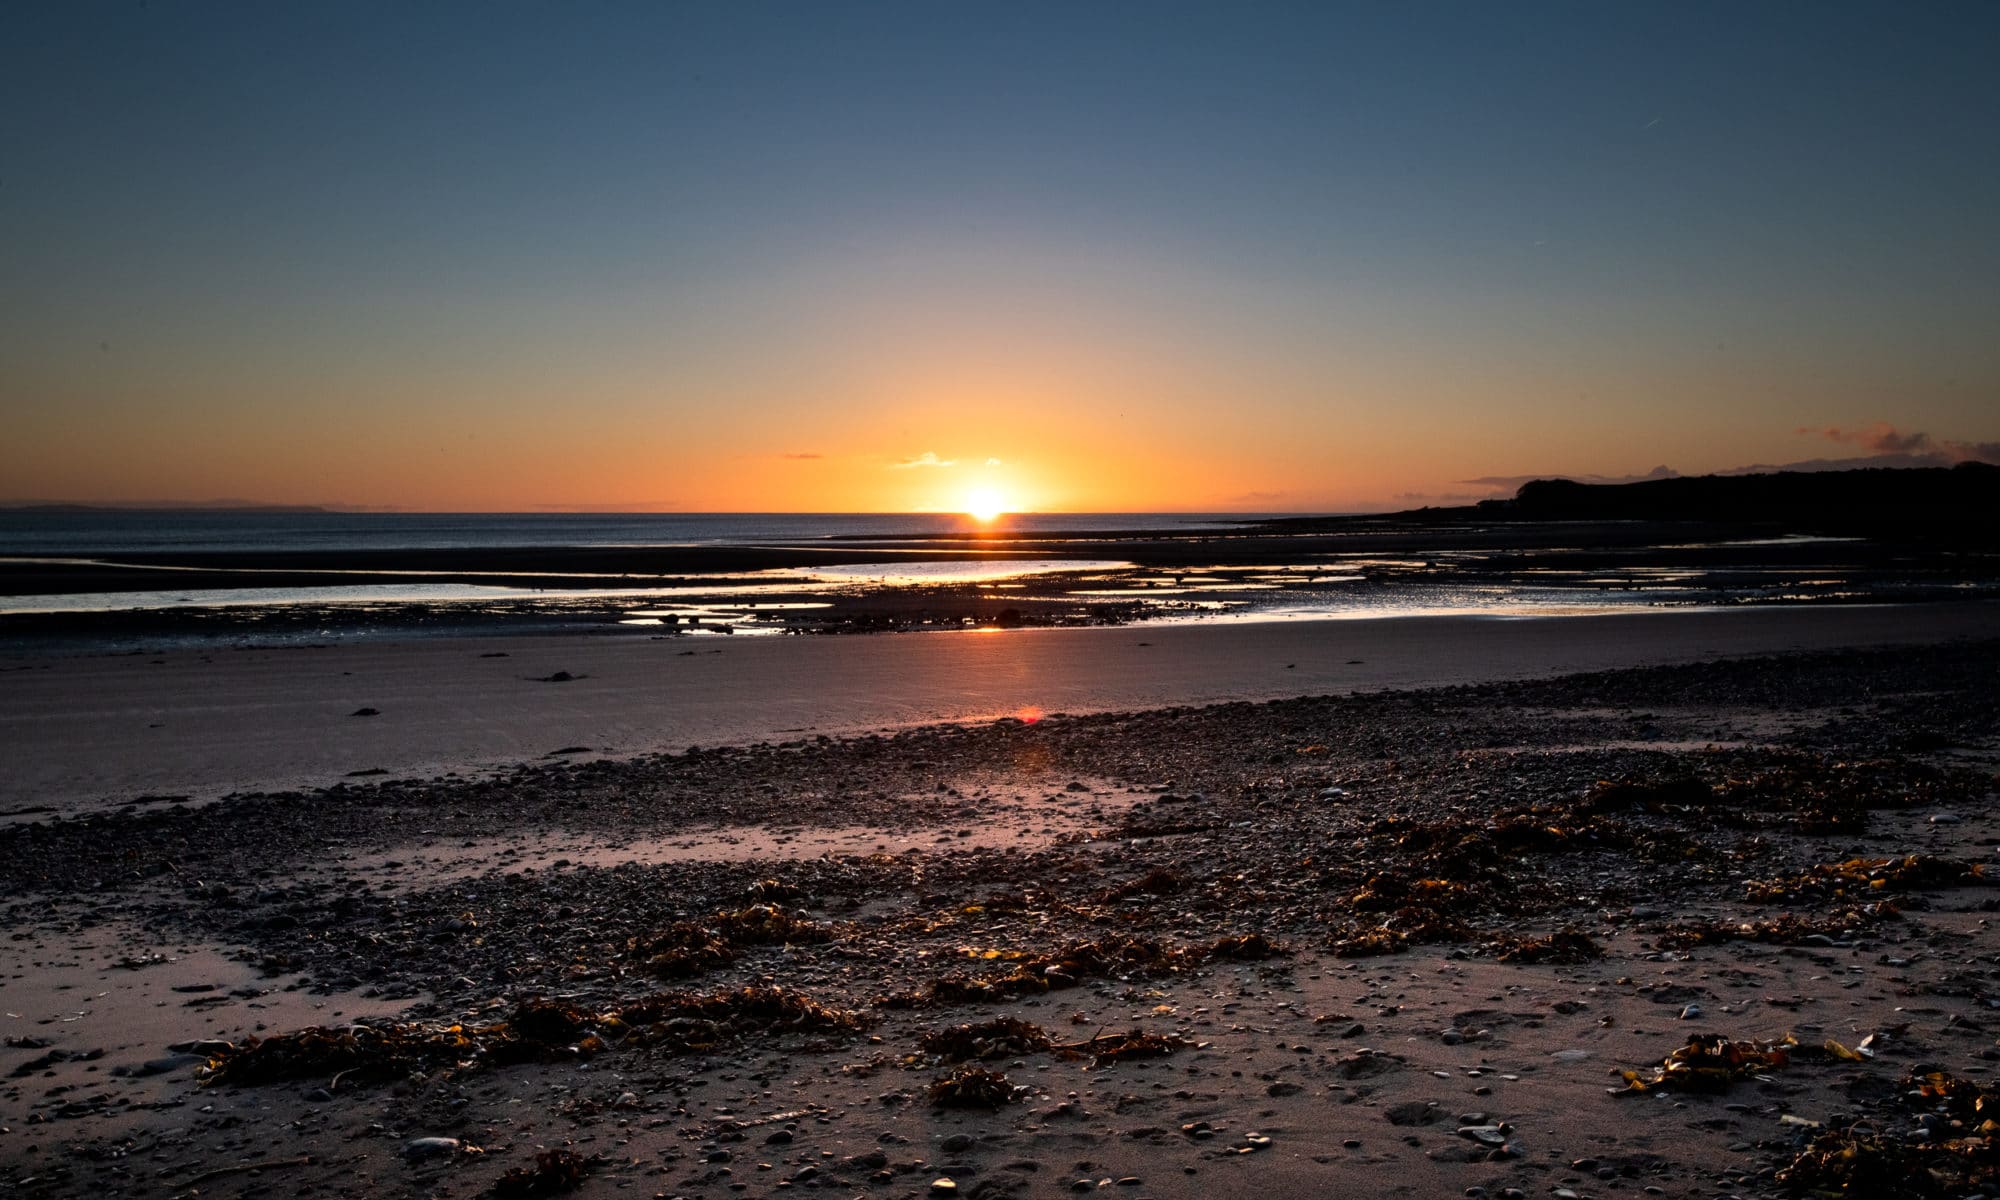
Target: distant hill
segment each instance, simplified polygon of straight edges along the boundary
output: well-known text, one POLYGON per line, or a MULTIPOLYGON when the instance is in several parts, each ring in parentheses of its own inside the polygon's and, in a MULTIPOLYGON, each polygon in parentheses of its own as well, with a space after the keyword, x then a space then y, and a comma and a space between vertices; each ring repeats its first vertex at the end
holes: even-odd
POLYGON ((1466 506, 1425 508, 1369 517, 1278 518, 1254 522, 1257 527, 1282 533, 1349 532, 1387 527, 1439 527, 1563 521, 1606 522, 1651 521, 1746 527, 1761 533, 1801 533, 1868 537, 1960 548, 2000 548, 2000 466, 1970 461, 1952 467, 1886 468, 1671 477, 1622 483, 1583 483, 1565 479, 1538 479, 1521 484, 1513 498, 1489 500, 1466 506))
POLYGON ((2000 467, 1968 461, 1951 468, 1885 469, 1684 477, 1610 485, 1585 484, 1561 479, 1534 480, 1522 485, 1513 499, 1483 502, 1474 509, 1482 516, 1529 520, 1663 520, 1782 525, 1807 530, 1862 533, 1991 528, 2000 523, 2000 467))

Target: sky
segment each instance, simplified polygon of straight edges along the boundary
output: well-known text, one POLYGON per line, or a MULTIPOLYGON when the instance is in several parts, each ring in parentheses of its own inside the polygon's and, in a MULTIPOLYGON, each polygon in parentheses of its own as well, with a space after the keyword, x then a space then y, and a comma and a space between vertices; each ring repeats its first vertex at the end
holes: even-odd
POLYGON ((1881 455, 1922 463, 1994 456, 2000 426, 2000 4, 1594 3, 644 3, 217 4, 77 1, 9 6, 0 19, 0 500, 249 500, 446 510, 896 511, 922 509, 1349 511, 1477 499, 1538 473, 1610 478, 1881 455))

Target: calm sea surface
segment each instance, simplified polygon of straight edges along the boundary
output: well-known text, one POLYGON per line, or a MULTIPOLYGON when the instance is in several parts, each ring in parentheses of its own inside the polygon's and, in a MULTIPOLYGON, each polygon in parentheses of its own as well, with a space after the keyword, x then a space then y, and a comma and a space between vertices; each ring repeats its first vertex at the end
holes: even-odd
MULTIPOLYGON (((973 527, 961 514, 455 514, 136 512, 0 513, 0 554, 79 555, 166 551, 389 550, 764 544, 795 544, 833 537, 871 536, 898 539, 960 531, 973 527)), ((1054 534, 1099 530, 1166 530, 1221 527, 1258 518, 1253 514, 1096 513, 1092 514, 1024 514, 1003 519, 1007 528, 1054 534)))

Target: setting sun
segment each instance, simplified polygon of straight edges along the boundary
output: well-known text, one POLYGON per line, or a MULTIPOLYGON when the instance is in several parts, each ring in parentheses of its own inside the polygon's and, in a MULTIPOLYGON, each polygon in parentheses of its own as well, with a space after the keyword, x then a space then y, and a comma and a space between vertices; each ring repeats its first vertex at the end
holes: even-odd
POLYGON ((983 523, 992 521, 1004 513, 1012 510, 1004 496, 994 488, 983 487, 974 490, 968 494, 965 505, 966 513, 973 519, 983 523))

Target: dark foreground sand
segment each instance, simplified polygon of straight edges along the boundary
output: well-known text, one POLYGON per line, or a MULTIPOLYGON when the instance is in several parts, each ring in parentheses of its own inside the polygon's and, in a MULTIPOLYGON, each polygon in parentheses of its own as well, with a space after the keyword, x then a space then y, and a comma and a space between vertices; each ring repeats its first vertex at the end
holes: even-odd
POLYGON ((606 637, 486 638, 344 643, 320 648, 179 650, 112 657, 17 657, 0 660, 0 812, 67 810, 152 796, 206 798, 226 793, 324 785, 363 771, 405 776, 502 767, 560 751, 618 755, 1032 713, 1075 713, 1485 681, 1768 652, 2000 636, 2000 604, 1753 609, 1530 619, 1439 617, 827 638, 758 639, 606 637))
MULTIPOLYGON (((1974 1195, 1994 1186, 1975 1104, 1991 1107, 2000 985, 1984 869, 2000 843, 2000 643, 1989 641, 1691 664, 1466 687, 925 728, 615 761, 555 759, 480 779, 388 783, 14 825, 1 832, 0 1189, 23 1196, 376 1196, 577 1195, 1194 1196, 1765 1196, 1859 1180, 1848 1195, 1974 1195), (1606 1094, 1694 1038, 1777 1040, 1799 1044, 1699 1078, 1715 1090, 1606 1094), (1004 1080, 959 1077, 967 1053, 1004 1080)), ((1514 670, 1550 669, 1517 649, 1514 670)))

